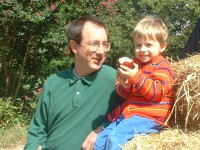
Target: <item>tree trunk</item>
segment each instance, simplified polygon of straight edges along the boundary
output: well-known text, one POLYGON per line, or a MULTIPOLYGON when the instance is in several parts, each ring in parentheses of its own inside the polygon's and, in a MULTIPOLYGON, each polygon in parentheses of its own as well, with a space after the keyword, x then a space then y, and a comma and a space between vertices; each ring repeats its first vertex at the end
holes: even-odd
POLYGON ((28 43, 27 47, 26 52, 21 65, 20 68, 19 72, 19 76, 17 84, 13 98, 14 102, 14 106, 16 103, 16 99, 18 95, 21 85, 22 75, 23 77, 24 69, 25 65, 30 53, 31 48, 30 47, 30 43, 31 45, 32 38, 30 37, 28 41, 28 43))
MULTIPOLYGON (((11 39, 9 35, 9 34, 4 38, 3 42, 2 53, 1 62, 2 60, 2 76, 3 82, 2 80, 3 86, 3 94, 1 95, 6 96, 8 96, 9 82, 10 81, 9 77, 9 73, 8 73, 9 71, 7 63, 7 54, 6 52, 8 51, 6 51, 9 47, 11 39)), ((8 26, 5 27, 5 32, 8 32, 8 26)))

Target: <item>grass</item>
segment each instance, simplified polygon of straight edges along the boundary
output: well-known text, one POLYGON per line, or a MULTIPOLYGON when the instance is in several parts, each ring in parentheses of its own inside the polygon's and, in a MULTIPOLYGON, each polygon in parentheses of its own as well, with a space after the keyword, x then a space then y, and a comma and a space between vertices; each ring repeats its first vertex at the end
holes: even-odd
POLYGON ((0 129, 0 150, 5 150, 12 149, 16 148, 15 149, 20 145, 24 145, 24 144, 26 140, 27 131, 27 127, 23 126, 20 126, 18 123, 17 125, 11 128, 7 129, 0 129))

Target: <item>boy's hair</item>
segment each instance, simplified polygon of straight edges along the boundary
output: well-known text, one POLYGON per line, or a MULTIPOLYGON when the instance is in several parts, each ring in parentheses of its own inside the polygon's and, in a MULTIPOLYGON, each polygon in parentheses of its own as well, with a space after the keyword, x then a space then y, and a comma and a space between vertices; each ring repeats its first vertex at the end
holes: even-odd
POLYGON ((160 19, 156 17, 149 15, 140 20, 136 26, 133 32, 132 33, 132 39, 134 40, 136 38, 151 38, 155 39, 159 41, 159 43, 167 42, 168 36, 168 30, 164 22, 160 19))

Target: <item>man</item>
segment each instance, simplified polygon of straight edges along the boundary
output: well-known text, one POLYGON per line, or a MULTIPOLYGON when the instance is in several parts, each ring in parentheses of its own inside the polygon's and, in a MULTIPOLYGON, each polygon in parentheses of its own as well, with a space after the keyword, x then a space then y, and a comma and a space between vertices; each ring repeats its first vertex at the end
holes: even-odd
POLYGON ((99 132, 103 130, 102 124, 107 123, 107 113, 111 111, 114 104, 119 98, 114 91, 116 72, 114 69, 103 64, 106 58, 106 52, 110 51, 110 46, 107 29, 104 23, 95 16, 84 16, 70 23, 67 31, 68 37, 69 47, 74 57, 74 63, 71 68, 53 75, 47 80, 43 87, 43 91, 40 97, 35 115, 32 119, 28 133, 28 140, 25 146, 24 150, 34 150, 38 149, 47 150, 80 150, 81 148, 85 150, 93 150, 93 145, 99 132))

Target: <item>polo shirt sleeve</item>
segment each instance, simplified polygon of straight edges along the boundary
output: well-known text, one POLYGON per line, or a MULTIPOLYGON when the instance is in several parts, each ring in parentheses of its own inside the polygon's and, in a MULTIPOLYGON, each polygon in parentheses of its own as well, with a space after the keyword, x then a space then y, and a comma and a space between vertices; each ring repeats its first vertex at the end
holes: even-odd
POLYGON ((30 125, 29 129, 28 130, 28 140, 24 148, 24 150, 37 150, 38 147, 41 146, 43 147, 45 144, 47 137, 47 128, 48 124, 47 119, 48 108, 50 96, 50 91, 49 93, 47 89, 45 84, 43 88, 43 91, 40 96, 37 106, 35 114, 32 119, 30 125))

